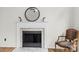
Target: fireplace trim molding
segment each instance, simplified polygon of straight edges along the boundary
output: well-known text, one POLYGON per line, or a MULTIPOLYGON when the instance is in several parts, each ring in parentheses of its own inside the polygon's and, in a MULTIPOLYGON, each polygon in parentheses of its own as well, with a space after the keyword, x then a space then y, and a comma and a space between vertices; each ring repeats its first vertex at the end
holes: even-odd
MULTIPOLYGON (((46 23, 42 22, 40 23, 32 22, 34 23, 30 22, 26 23, 20 22, 18 23, 17 24, 17 48, 20 47, 22 47, 22 34, 21 36, 22 29, 33 29, 38 30, 36 29, 41 29, 43 33, 42 32, 43 35, 42 42, 43 40, 42 44, 42 48, 45 48, 46 35, 47 27, 46 23)), ((28 48, 27 46, 26 48, 28 48)))

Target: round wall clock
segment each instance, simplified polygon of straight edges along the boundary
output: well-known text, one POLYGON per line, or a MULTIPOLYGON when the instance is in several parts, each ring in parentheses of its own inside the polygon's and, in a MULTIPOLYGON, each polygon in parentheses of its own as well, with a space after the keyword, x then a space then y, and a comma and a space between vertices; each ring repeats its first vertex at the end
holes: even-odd
POLYGON ((30 8, 26 9, 25 14, 26 21, 27 20, 31 22, 35 22, 34 21, 38 20, 38 19, 40 16, 40 11, 35 7, 28 7, 30 8))

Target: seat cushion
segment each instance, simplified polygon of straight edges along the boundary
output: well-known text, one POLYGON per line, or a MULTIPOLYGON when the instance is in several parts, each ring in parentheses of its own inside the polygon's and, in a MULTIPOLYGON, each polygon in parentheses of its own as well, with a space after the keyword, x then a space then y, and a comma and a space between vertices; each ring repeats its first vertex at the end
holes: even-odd
POLYGON ((71 48, 71 42, 65 41, 60 41, 56 42, 57 45, 61 47, 67 48, 71 48))

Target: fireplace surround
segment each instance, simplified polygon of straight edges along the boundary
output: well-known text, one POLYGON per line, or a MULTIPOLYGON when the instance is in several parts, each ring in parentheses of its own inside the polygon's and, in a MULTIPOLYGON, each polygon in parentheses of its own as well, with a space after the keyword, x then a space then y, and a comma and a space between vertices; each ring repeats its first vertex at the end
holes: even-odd
POLYGON ((36 22, 28 22, 28 23, 19 22, 19 23, 17 23, 17 47, 26 47, 26 48, 45 48, 45 40, 46 40, 46 28, 47 28, 46 23, 42 22, 41 23, 36 23, 36 22), (23 43, 25 43, 23 39, 25 38, 23 38, 24 31, 26 33, 25 35, 27 35, 25 36, 26 38, 28 38, 29 39, 29 41, 26 39, 26 41, 27 41, 26 43, 26 45, 23 45, 23 43), (38 40, 39 42, 37 42, 37 44, 33 42, 36 42, 38 38, 40 39, 38 40), (28 44, 27 42, 31 43, 31 44, 28 44), (36 41, 33 40, 36 39, 36 41), (26 36, 28 36, 28 37, 26 37, 26 36), (30 38, 28 38, 29 36, 30 38), (38 37, 38 36, 40 36, 38 37), (30 40, 32 40, 30 41, 30 40), (31 43, 32 42, 32 43, 31 43))

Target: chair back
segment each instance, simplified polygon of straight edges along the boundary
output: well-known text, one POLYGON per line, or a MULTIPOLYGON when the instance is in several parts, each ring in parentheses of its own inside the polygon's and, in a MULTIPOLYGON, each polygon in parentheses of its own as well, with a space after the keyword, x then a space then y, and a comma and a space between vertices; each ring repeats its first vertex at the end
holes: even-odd
POLYGON ((70 28, 72 29, 67 29, 66 32, 66 39, 69 39, 70 41, 76 39, 77 37, 77 35, 78 31, 74 29, 70 28))

